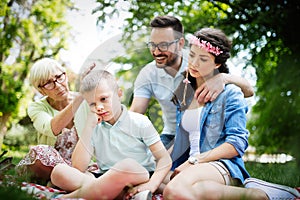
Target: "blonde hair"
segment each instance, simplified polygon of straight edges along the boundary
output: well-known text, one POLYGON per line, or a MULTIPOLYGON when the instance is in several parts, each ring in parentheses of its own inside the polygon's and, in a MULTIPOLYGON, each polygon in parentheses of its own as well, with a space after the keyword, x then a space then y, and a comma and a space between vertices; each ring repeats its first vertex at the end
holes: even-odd
POLYGON ((30 70, 30 74, 29 78, 30 84, 32 84, 39 92, 40 90, 39 86, 47 82, 57 71, 58 70, 62 72, 64 72, 66 71, 64 67, 61 66, 56 60, 49 58, 43 58, 34 63, 30 70))
POLYGON ((81 93, 88 92, 93 90, 98 86, 101 84, 106 83, 107 83, 107 85, 111 87, 112 90, 117 91, 119 87, 115 78, 111 73, 105 70, 93 70, 87 74, 83 79, 81 83, 80 90, 81 93))

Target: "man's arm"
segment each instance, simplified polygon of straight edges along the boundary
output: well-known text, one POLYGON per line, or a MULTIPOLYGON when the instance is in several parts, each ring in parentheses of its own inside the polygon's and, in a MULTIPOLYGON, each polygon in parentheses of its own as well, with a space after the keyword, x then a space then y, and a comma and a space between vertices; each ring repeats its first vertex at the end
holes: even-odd
POLYGON ((221 75, 223 76, 225 84, 227 84, 231 83, 236 85, 236 86, 240 87, 243 93, 244 93, 244 97, 250 97, 254 95, 254 90, 253 88, 248 81, 244 78, 239 76, 228 74, 222 73, 221 75))
POLYGON ((130 111, 136 112, 141 114, 145 114, 149 104, 150 99, 141 97, 134 97, 132 103, 130 107, 130 111))
POLYGON ((223 73, 221 73, 207 80, 196 90, 195 94, 195 98, 197 98, 200 105, 209 101, 214 101, 218 96, 224 89, 225 84, 234 84, 239 87, 240 87, 243 93, 244 93, 244 97, 250 97, 254 95, 254 91, 252 86, 250 84, 245 78, 239 76, 223 73))
POLYGON ((150 149, 155 159, 156 163, 156 168, 152 176, 151 176, 149 181, 144 183, 137 186, 140 190, 149 189, 150 189, 153 194, 159 187, 170 170, 172 165, 172 160, 169 154, 161 141, 159 141, 149 146, 150 149))

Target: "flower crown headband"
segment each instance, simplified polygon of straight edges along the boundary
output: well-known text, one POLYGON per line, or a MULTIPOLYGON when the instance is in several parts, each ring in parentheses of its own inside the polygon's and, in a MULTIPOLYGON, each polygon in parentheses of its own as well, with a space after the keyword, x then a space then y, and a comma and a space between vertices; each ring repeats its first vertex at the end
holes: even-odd
POLYGON ((208 42, 204 40, 202 40, 199 38, 193 35, 193 37, 192 35, 189 41, 190 44, 196 45, 203 49, 207 50, 206 51, 211 53, 217 56, 221 54, 222 53, 224 52, 220 49, 220 48, 216 46, 216 47, 211 44, 208 42))
MULTIPOLYGON (((197 37, 193 35, 188 35, 189 39, 189 43, 195 45, 199 46, 201 48, 206 50, 206 51, 211 53, 217 56, 224 52, 218 47, 213 46, 213 45, 208 42, 197 37)), ((186 76, 183 82, 185 84, 184 91, 183 99, 181 104, 184 105, 186 105, 186 99, 187 85, 191 83, 188 79, 188 69, 186 69, 186 76)))

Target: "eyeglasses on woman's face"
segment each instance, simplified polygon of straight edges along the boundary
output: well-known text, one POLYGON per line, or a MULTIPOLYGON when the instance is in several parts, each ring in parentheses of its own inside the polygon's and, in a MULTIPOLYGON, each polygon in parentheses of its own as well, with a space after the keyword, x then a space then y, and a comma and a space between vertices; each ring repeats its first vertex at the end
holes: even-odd
POLYGON ((64 82, 66 79, 66 74, 64 71, 62 74, 56 75, 54 79, 50 80, 48 80, 45 84, 41 85, 38 86, 41 87, 42 87, 48 90, 51 90, 55 88, 56 87, 56 83, 60 83, 60 84, 64 82))
POLYGON ((155 51, 155 50, 157 47, 159 51, 164 52, 168 51, 169 46, 179 41, 179 39, 176 39, 170 42, 163 42, 156 44, 152 42, 149 42, 148 41, 147 46, 151 51, 155 51))

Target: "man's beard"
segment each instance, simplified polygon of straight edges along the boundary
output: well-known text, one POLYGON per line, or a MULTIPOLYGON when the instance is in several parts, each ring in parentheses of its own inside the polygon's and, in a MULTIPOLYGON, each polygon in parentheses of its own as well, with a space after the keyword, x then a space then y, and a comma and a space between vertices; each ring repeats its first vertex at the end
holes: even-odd
POLYGON ((173 52, 172 57, 170 61, 169 58, 165 64, 161 63, 159 65, 156 61, 156 65, 160 68, 172 67, 177 61, 180 57, 178 54, 179 53, 174 53, 173 52))

